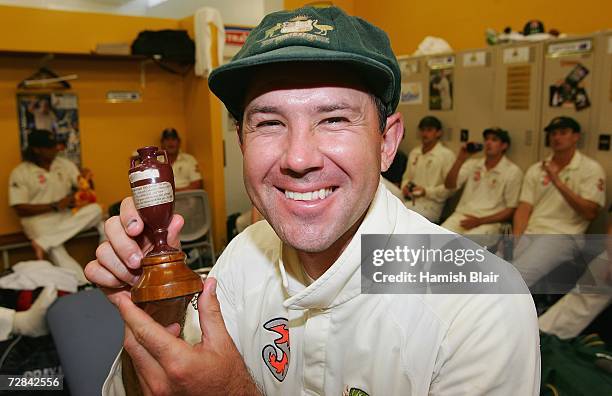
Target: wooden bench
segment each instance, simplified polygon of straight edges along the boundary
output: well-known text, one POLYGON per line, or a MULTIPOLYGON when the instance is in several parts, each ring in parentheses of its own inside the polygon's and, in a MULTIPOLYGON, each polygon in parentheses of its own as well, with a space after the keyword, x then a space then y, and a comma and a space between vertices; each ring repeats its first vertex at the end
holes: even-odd
MULTIPOLYGON (((18 232, 16 233, 0 235, 0 251, 2 255, 2 267, 4 271, 10 268, 10 251, 25 248, 31 246, 31 242, 23 232, 18 232)), ((99 235, 95 228, 91 228, 83 231, 74 236, 72 239, 91 237, 95 237, 99 235)))

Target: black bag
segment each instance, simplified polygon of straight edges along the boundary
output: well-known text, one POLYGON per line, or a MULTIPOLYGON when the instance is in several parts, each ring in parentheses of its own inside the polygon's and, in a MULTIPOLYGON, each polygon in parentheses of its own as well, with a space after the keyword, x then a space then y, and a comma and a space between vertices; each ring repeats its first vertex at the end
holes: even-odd
MULTIPOLYGON (((51 335, 32 337, 18 335, 4 341, 0 341, 0 375, 16 375, 34 377, 57 375, 63 375, 62 369, 57 351, 51 335)), ((38 288, 33 291, 29 290, 16 290, 0 289, 0 306, 13 309, 18 311, 28 309, 31 304, 38 296, 43 288, 38 288)), ((18 391, 12 390, 10 391, 0 391, 0 395, 6 394, 11 396, 30 395, 34 392, 30 390, 18 391)), ((69 396, 69 391, 64 381, 64 390, 48 391, 51 395, 69 396)), ((44 392, 36 392, 41 394, 44 392)))
POLYGON ((168 60, 186 63, 194 63, 195 57, 195 42, 190 38, 185 30, 170 30, 150 31, 146 30, 139 33, 138 36, 131 45, 132 54, 137 55, 141 55, 152 56, 157 55, 161 56, 162 60, 168 60))

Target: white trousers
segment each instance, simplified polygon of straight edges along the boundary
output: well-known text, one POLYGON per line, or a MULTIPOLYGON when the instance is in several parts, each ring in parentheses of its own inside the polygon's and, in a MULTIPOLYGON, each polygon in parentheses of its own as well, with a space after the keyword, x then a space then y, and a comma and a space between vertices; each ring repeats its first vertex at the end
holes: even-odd
POLYGON ((69 210, 56 213, 46 213, 41 215, 23 218, 21 220, 24 232, 28 237, 39 245, 48 253, 50 261, 56 265, 70 270, 75 273, 79 284, 83 284, 87 283, 81 265, 73 258, 68 253, 64 247, 63 244, 80 232, 89 228, 96 227, 102 240, 104 236, 103 224, 101 220, 102 216, 102 208, 96 203, 84 206, 74 213, 69 210))
POLYGON ((436 201, 430 199, 426 197, 417 197, 415 200, 405 201, 404 202, 405 207, 420 214, 426 218, 430 221, 436 223, 438 222, 443 209, 444 203, 440 203, 436 201))
POLYGON ((512 263, 520 273, 528 287, 533 286, 542 278, 561 264, 574 261, 580 249, 582 240, 582 235, 550 235, 544 236, 524 235, 520 239, 514 251, 512 263))
POLYGON ((47 213, 40 215, 22 218, 21 221, 24 232, 28 237, 39 245, 46 251, 50 248, 61 245, 82 231, 95 226, 100 229, 102 214, 102 210, 99 204, 92 203, 81 208, 75 213, 69 210, 58 212, 47 213))
POLYGON ((609 256, 604 252, 589 263, 588 268, 578 282, 577 286, 546 311, 539 319, 539 326, 541 331, 555 335, 563 339, 572 338, 578 336, 612 301, 612 285, 606 285, 605 277, 607 273, 607 267, 609 264, 609 256), (607 292, 604 290, 598 294, 581 292, 581 286, 595 279, 595 285, 605 288, 606 286, 609 288, 607 292))

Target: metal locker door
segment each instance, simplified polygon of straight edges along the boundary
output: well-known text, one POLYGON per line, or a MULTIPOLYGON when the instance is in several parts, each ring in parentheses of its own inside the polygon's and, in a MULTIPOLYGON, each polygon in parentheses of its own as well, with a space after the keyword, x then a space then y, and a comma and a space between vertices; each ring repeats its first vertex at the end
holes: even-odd
POLYGON ((612 31, 607 31, 599 34, 596 38, 594 46, 595 50, 595 67, 593 79, 593 97, 592 95, 593 108, 591 111, 591 127, 588 132, 591 138, 586 140, 585 151, 587 155, 599 162, 606 172, 607 202, 608 206, 612 201, 612 153, 611 149, 612 127, 612 31))
POLYGON ((546 135, 543 129, 553 118, 560 116, 568 116, 574 118, 580 123, 582 131, 582 138, 578 145, 580 150, 588 146, 588 140, 592 137, 591 122, 591 106, 583 100, 578 101, 578 96, 574 94, 575 90, 586 92, 590 103, 593 99, 593 73, 595 64, 594 47, 594 39, 591 35, 576 38, 555 40, 546 42, 545 47, 544 68, 542 80, 543 85, 541 98, 542 112, 540 127, 540 146, 539 159, 543 160, 551 154, 546 142, 546 135))
POLYGON ((444 131, 441 140, 445 146, 456 152, 460 144, 459 135, 459 129, 457 128, 456 73, 456 56, 452 54, 428 56, 426 60, 427 78, 426 90, 428 91, 428 100, 425 107, 425 111, 426 115, 432 115, 438 118, 442 123, 444 131))
POLYGON ((509 132, 512 142, 507 154, 510 159, 525 171, 538 159, 539 134, 540 126, 542 59, 543 47, 541 43, 520 43, 499 46, 495 48, 496 71, 495 76, 495 93, 494 116, 495 124, 509 132))
POLYGON ((401 72, 401 82, 402 86, 400 102, 398 106, 398 111, 402 114, 405 128, 404 138, 399 148, 407 155, 412 149, 420 144, 420 139, 417 133, 417 126, 421 118, 427 115, 429 98, 428 93, 428 75, 424 57, 399 56, 398 61, 401 72))
POLYGON ((483 141, 482 134, 484 129, 496 126, 494 121, 495 61, 492 49, 479 49, 481 50, 464 51, 457 54, 456 77, 455 83, 456 127, 458 138, 452 141, 449 147, 456 153, 462 141, 483 141))

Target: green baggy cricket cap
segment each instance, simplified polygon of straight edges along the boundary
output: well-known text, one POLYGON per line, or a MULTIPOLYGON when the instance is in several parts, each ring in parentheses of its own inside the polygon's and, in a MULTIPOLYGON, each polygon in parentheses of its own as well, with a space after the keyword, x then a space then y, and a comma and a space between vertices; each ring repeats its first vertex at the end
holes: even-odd
POLYGON ((385 32, 361 18, 350 16, 337 7, 317 8, 306 7, 295 10, 276 12, 266 16, 259 25, 252 30, 242 48, 230 62, 215 69, 211 73, 208 80, 210 89, 226 106, 228 110, 238 120, 242 114, 246 92, 254 71, 263 65, 293 62, 312 62, 342 64, 358 73, 370 92, 381 100, 385 107, 388 116, 394 112, 399 102, 401 83, 400 69, 385 32))
POLYGON ((557 129, 568 128, 572 129, 575 133, 579 133, 581 130, 580 124, 574 119, 570 117, 562 116, 558 116, 560 117, 553 118, 550 122, 544 129, 547 133, 557 129))

